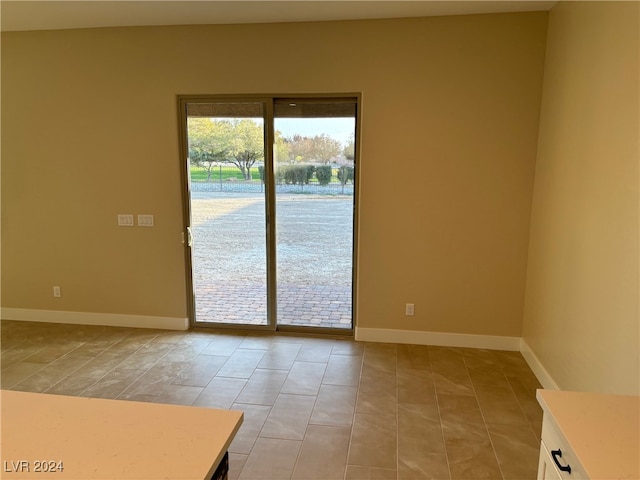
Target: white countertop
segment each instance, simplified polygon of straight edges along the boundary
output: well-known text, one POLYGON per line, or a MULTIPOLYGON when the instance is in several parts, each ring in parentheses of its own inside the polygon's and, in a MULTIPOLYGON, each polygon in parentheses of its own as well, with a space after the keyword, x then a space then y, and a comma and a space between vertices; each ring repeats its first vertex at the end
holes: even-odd
POLYGON ((210 478, 228 448, 242 421, 242 412, 206 408, 42 394, 0 390, 0 477, 4 479, 64 479, 87 480, 91 479, 134 480, 168 479, 175 480, 201 480, 210 478), (62 462, 63 471, 36 473, 35 469, 41 461, 62 462))
POLYGON ((590 478, 595 480, 614 479, 640 479, 640 396, 630 396, 548 390, 538 390, 536 396, 545 413, 553 418, 560 432, 571 447, 590 478))

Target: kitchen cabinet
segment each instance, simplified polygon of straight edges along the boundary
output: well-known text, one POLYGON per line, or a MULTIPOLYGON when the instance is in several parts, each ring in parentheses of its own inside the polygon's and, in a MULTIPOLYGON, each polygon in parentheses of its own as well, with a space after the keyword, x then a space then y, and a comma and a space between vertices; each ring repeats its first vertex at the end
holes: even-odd
POLYGON ((537 480, 585 480, 640 479, 640 396, 631 396, 549 390, 537 390, 537 398, 544 412, 538 474, 537 480))

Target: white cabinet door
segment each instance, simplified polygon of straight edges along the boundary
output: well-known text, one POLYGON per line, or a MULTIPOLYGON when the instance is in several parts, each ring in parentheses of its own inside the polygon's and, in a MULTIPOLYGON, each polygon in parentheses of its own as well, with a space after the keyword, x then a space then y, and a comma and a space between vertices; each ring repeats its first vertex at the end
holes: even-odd
POLYGON ((541 443, 537 480, 563 480, 560 474, 555 467, 554 463, 547 449, 543 443, 541 443))

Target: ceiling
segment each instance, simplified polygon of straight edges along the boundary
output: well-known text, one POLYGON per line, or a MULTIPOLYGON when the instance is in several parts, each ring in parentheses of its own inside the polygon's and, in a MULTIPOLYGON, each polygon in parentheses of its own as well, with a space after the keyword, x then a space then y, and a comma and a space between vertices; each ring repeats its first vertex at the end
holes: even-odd
POLYGON ((309 0, 287 1, 250 0, 220 1, 148 1, 140 0, 118 1, 59 1, 1 0, 0 5, 1 9, 0 22, 2 31, 48 30, 124 26, 261 23, 416 17, 549 10, 557 1, 447 1, 393 0, 381 1, 355 0, 321 1, 309 0))

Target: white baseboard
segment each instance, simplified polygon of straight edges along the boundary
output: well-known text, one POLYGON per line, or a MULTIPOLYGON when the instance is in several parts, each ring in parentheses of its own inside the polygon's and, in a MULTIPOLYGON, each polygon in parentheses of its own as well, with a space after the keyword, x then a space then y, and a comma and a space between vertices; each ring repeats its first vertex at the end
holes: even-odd
POLYGON ((11 320, 54 323, 59 323, 126 327, 139 328, 149 328, 173 330, 187 330, 190 326, 187 318, 160 317, 150 316, 102 313, 57 311, 13 308, 2 308, 0 312, 2 320, 11 320))
POLYGON ((497 350, 520 351, 521 337, 494 336, 486 335, 464 334, 436 332, 414 331, 388 329, 360 328, 356 327, 355 332, 355 339, 360 341, 398 343, 405 344, 476 348, 497 350))
POLYGON ((560 390, 558 385, 544 367, 543 365, 533 351, 522 337, 521 341, 520 352, 544 389, 560 390))

